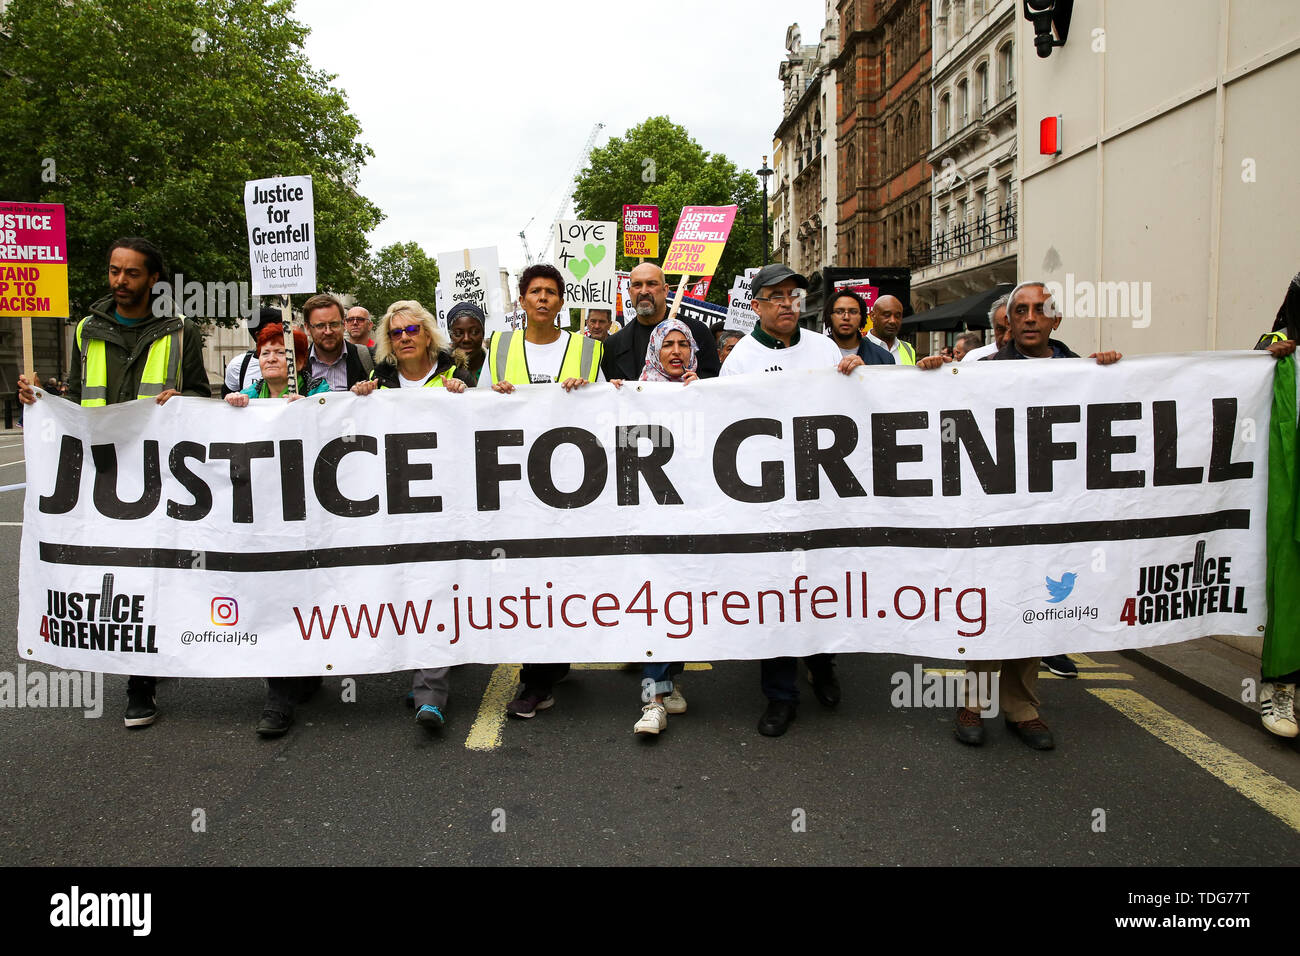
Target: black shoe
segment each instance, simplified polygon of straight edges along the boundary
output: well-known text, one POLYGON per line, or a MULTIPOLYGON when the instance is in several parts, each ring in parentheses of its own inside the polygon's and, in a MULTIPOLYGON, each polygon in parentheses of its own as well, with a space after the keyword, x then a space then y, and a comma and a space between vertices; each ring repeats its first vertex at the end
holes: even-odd
POLYGON ((954 731, 955 736, 960 742, 973 746, 979 746, 983 744, 985 739, 985 732, 982 719, 979 713, 963 707, 957 709, 954 731))
POLYGON ((818 672, 810 669, 808 673, 808 679, 811 684, 815 697, 824 707, 833 708, 839 704, 841 699, 841 691, 839 683, 831 667, 824 671, 818 672))
POLYGON ((288 731, 292 723, 292 716, 277 710, 267 709, 263 711, 255 732, 262 737, 280 737, 288 731))
POLYGON ((149 726, 156 720, 157 710, 154 696, 151 692, 139 691, 128 691, 128 704, 124 714, 124 723, 127 728, 149 726))
POLYGON ((1014 722, 1007 718, 1006 725, 1029 746, 1036 750, 1049 750, 1054 749, 1054 739, 1050 730, 1041 719, 1036 718, 1026 721, 1014 722))
POLYGON ((1042 663, 1051 673, 1064 678, 1078 678, 1078 669, 1074 662, 1066 655, 1057 655, 1041 658, 1042 663))
POLYGON ((796 716, 797 705, 794 701, 772 700, 768 705, 758 724, 760 734, 771 737, 778 737, 784 734, 796 716))

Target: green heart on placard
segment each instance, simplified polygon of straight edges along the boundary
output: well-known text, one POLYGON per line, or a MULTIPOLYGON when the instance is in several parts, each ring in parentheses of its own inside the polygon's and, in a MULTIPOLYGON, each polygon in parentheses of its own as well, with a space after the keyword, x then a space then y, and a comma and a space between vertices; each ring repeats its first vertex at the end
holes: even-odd
POLYGON ((585 245, 584 251, 592 266, 596 265, 605 257, 606 251, 605 246, 599 246, 589 243, 585 245))
POLYGON ((590 270, 590 264, 585 260, 579 260, 575 259, 570 262, 568 266, 569 271, 578 279, 582 279, 585 274, 590 270))

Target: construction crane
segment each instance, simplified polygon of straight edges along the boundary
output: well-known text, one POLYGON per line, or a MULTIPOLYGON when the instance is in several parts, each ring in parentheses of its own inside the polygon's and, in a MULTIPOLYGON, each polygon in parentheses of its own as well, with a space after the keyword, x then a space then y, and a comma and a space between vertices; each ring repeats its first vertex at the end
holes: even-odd
POLYGON ((534 264, 534 260, 528 245, 526 237, 526 230, 535 219, 535 216, 529 219, 529 222, 518 234, 523 246, 527 265, 530 266, 534 264))
MULTIPOLYGON (((605 124, 597 122, 594 126, 567 178, 567 188, 549 230, 541 252, 535 260, 530 251, 525 235, 526 225, 519 235, 523 244, 527 262, 530 266, 536 261, 543 262, 548 261, 553 244, 553 238, 558 228, 558 224, 563 218, 572 201, 573 191, 573 182, 578 172, 586 164, 598 136, 605 124)), ((534 220, 530 219, 529 225, 534 220)))

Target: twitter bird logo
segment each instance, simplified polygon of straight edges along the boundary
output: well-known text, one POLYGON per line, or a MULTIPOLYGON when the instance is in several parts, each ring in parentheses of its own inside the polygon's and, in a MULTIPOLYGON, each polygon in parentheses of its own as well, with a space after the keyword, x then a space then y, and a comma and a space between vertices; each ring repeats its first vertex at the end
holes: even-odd
POLYGON ((1060 581, 1055 581, 1049 576, 1045 578, 1047 589, 1051 596, 1048 603, 1059 603, 1070 595, 1078 576, 1072 572, 1065 572, 1060 581))

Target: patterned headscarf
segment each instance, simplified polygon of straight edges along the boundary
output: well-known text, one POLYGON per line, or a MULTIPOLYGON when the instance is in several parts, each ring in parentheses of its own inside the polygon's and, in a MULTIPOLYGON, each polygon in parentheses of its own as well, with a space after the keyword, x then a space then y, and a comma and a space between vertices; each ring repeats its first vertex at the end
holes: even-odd
POLYGON ((684 334, 690 346, 690 357, 682 373, 697 370, 697 347, 688 325, 677 319, 667 319, 657 325, 651 334, 643 370, 639 378, 642 381, 680 381, 680 378, 674 378, 667 373, 660 361, 660 354, 665 338, 670 332, 678 331, 684 334))

